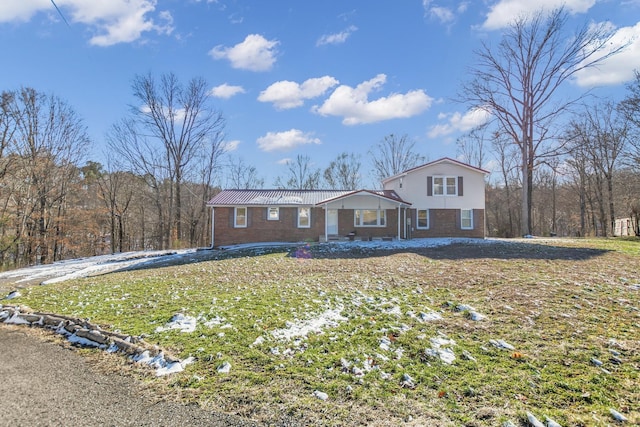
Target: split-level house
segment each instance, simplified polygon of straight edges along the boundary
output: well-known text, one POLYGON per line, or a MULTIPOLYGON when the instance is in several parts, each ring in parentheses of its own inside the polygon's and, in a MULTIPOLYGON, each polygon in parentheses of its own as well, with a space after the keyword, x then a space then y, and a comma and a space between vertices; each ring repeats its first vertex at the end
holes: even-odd
POLYGON ((485 238, 485 177, 489 172, 449 158, 443 158, 411 169, 382 181, 383 190, 266 190, 262 189, 223 190, 206 204, 211 208, 212 222, 212 246, 225 246, 245 243, 270 242, 326 241, 343 239, 360 240, 383 239, 404 239, 428 237, 462 237, 485 238))

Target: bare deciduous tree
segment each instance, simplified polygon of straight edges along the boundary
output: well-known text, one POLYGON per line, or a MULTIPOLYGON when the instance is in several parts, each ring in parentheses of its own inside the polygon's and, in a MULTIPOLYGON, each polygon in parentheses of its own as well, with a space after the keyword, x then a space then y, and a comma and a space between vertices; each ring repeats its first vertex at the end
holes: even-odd
POLYGON ((624 115, 617 114, 615 105, 611 102, 605 102, 598 105, 585 107, 581 115, 582 119, 573 121, 570 130, 571 137, 574 141, 574 148, 577 158, 585 152, 590 160, 596 182, 596 192, 599 196, 602 226, 604 235, 613 234, 615 226, 614 179, 620 156, 624 150, 628 136, 629 124, 624 115), (605 212, 605 203, 603 191, 606 186, 608 212, 605 212), (605 226, 607 214, 609 227, 605 226))
POLYGON ((133 93, 139 104, 132 106, 130 118, 113 127, 110 139, 111 146, 128 162, 132 173, 142 173, 155 193, 163 247, 172 247, 186 239, 184 223, 191 229, 194 218, 183 219, 183 184, 196 177, 208 180, 212 175, 204 173, 199 166, 204 162, 212 169, 218 166, 218 160, 223 151, 223 131, 225 122, 221 114, 211 104, 206 81, 201 78, 193 78, 186 85, 182 85, 173 73, 162 75, 158 81, 151 75, 136 75, 132 85, 133 93))
POLYGON ((415 141, 409 139, 407 134, 398 137, 394 134, 390 134, 369 150, 369 154, 372 160, 375 178, 379 182, 388 177, 392 176, 419 165, 425 161, 425 157, 414 152, 415 141))
POLYGON ((42 93, 30 88, 23 88, 3 98, 3 106, 8 112, 5 118, 13 122, 9 127, 12 131, 11 138, 8 142, 15 162, 12 177, 15 185, 13 194, 16 204, 16 236, 21 243, 16 252, 16 260, 21 258, 28 262, 47 263, 59 258, 62 241, 64 236, 63 223, 66 207, 66 201, 71 182, 77 177, 78 172, 77 165, 86 152, 89 142, 85 126, 75 112, 66 102, 55 96, 42 93))
POLYGON ((236 159, 231 159, 228 165, 227 188, 240 189, 260 189, 264 187, 264 179, 259 177, 256 167, 247 165, 241 157, 236 159))
POLYGON ((287 170, 286 182, 282 177, 278 177, 274 185, 278 188, 282 189, 284 188, 304 190, 312 190, 320 188, 320 178, 321 174, 320 169, 314 167, 310 157, 306 155, 297 155, 295 161, 290 161, 286 162, 287 170))
POLYGON ((460 156, 463 162, 476 167, 482 168, 486 159, 487 152, 490 141, 490 132, 488 129, 489 123, 486 123, 473 129, 470 132, 456 139, 457 150, 458 156, 460 156))
POLYGON ((462 99, 474 107, 484 109, 494 117, 502 132, 508 135, 519 148, 522 179, 521 230, 522 235, 531 234, 531 214, 533 173, 538 157, 554 155, 557 148, 551 143, 557 140, 553 132, 552 125, 577 99, 562 100, 555 96, 559 88, 579 71, 592 67, 620 51, 624 47, 610 48, 609 43, 613 33, 609 27, 585 25, 574 34, 567 34, 565 29, 568 15, 564 8, 547 13, 542 10, 530 17, 518 17, 506 30, 499 45, 495 49, 485 43, 476 53, 477 61, 471 71, 472 80, 464 85, 462 99))
POLYGON ((327 187, 331 189, 344 190, 353 190, 360 189, 362 185, 362 179, 360 171, 361 164, 356 155, 344 152, 331 162, 329 166, 325 170, 323 174, 327 187))

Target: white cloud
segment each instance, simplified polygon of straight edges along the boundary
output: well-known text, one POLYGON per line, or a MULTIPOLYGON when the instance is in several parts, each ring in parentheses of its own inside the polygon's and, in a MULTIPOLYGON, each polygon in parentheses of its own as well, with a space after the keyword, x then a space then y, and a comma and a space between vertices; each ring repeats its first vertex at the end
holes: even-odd
POLYGON ((329 34, 321 36, 316 43, 316 46, 331 44, 341 44, 345 42, 350 36, 352 34, 359 29, 355 26, 351 25, 351 26, 341 32, 333 34, 329 34))
MULTIPOLYGON (((141 38, 143 33, 153 31, 162 34, 170 34, 173 30, 173 19, 170 13, 166 11, 162 11, 157 14, 157 22, 150 16, 156 9, 157 0, 57 0, 56 3, 65 19, 72 24, 77 23, 83 24, 93 28, 95 35, 89 40, 90 44, 101 46, 110 46, 115 44, 132 42, 141 38)), ((54 13, 57 17, 57 11, 50 0, 26 0, 22 1, 3 1, 0 5, 0 22, 23 21, 29 21, 36 13, 41 12, 54 13)))
POLYGON ((284 158, 277 161, 278 166, 279 165, 287 165, 291 163, 292 161, 292 159, 290 158, 284 158))
POLYGON ((258 147, 263 151, 285 151, 290 150, 302 145, 311 144, 321 144, 320 139, 313 137, 311 133, 306 133, 296 129, 292 129, 284 132, 269 132, 264 136, 257 139, 258 147))
POLYGON ((288 109, 298 107, 303 105, 305 99, 311 99, 322 95, 329 89, 339 84, 338 80, 329 76, 324 76, 317 78, 311 78, 300 84, 290 81, 281 81, 274 83, 260 93, 258 100, 262 102, 272 102, 277 109, 288 109))
POLYGON ((225 83, 215 87, 210 90, 209 95, 218 98, 228 99, 236 95, 241 93, 245 93, 244 87, 240 86, 235 86, 225 83))
POLYGON ((584 87, 588 87, 619 84, 634 79, 634 70, 640 69, 640 22, 632 27, 623 27, 616 30, 607 47, 591 59, 602 57, 612 50, 629 43, 623 50, 598 64, 597 66, 582 70, 575 74, 575 81, 577 85, 584 87))
POLYGON ((241 141, 237 140, 234 140, 230 141, 226 141, 223 145, 223 151, 225 152, 229 152, 236 151, 240 145, 241 141))
POLYGON ((477 109, 472 109, 463 114, 456 112, 452 114, 439 114, 437 118, 441 120, 448 119, 447 123, 435 125, 430 128, 428 135, 431 138, 436 138, 449 135, 455 132, 466 132, 470 131, 476 127, 485 123, 489 120, 491 114, 486 111, 487 110, 475 108, 477 109))
POLYGON ((229 60, 233 68, 250 70, 251 71, 266 71, 270 70, 275 62, 277 53, 276 47, 280 42, 276 40, 269 40, 258 34, 251 34, 246 37, 244 41, 231 47, 226 47, 219 45, 210 50, 209 53, 214 59, 225 59, 229 60))
MULTIPOLYGON (((425 13, 425 17, 436 19, 443 24, 448 24, 454 22, 456 19, 456 14, 462 14, 468 9, 468 2, 461 2, 456 6, 444 6, 440 4, 436 4, 430 0, 423 0, 422 4, 425 13)), ((451 1, 443 0, 448 3, 452 3, 451 1)))
POLYGON ((491 6, 486 19, 482 26, 486 30, 495 30, 507 27, 517 18, 529 15, 540 10, 550 11, 564 6, 567 11, 572 14, 585 13, 596 3, 596 0, 539 0, 535 1, 527 0, 500 0, 491 6))
POLYGON ((433 99, 422 90, 415 90, 402 94, 392 94, 369 102, 368 96, 372 91, 380 89, 386 81, 386 74, 380 74, 370 80, 363 82, 354 88, 346 85, 339 86, 321 106, 314 106, 311 111, 324 116, 343 116, 342 124, 351 125, 369 123, 398 118, 408 118, 419 114, 431 106, 433 99))

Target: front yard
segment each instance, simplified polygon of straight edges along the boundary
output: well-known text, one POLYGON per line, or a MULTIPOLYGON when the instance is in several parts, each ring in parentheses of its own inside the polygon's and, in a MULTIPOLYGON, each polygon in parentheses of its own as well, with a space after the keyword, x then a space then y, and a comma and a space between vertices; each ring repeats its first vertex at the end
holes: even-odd
POLYGON ((508 422, 526 426, 527 412, 542 421, 548 417, 565 426, 604 426, 616 423, 612 410, 628 418, 628 424, 640 423, 640 242, 617 240, 532 240, 526 241, 462 241, 443 246, 379 248, 362 244, 331 244, 213 253, 211 260, 172 266, 135 270, 26 288, 10 303, 23 304, 37 310, 90 319, 104 328, 141 336, 183 358, 193 356, 196 360, 180 373, 158 378, 142 367, 136 372, 161 392, 269 423, 281 422, 305 425, 438 425, 495 426, 508 422))

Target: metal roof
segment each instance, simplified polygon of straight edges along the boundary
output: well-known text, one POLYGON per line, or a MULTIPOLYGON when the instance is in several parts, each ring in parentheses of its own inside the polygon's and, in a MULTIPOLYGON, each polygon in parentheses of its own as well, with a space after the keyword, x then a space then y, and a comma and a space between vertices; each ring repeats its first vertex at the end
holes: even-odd
POLYGON ((374 196, 386 198, 399 203, 411 204, 402 200, 394 190, 379 190, 375 191, 369 190, 290 190, 274 189, 272 190, 224 190, 219 193, 206 204, 213 207, 220 206, 299 206, 301 205, 312 206, 346 197, 367 193, 374 196))
POLYGON ((225 206, 252 205, 259 206, 276 205, 281 206, 292 205, 315 205, 325 200, 343 196, 353 192, 345 190, 290 190, 274 189, 272 190, 224 190, 212 198, 207 204, 210 206, 225 206))

